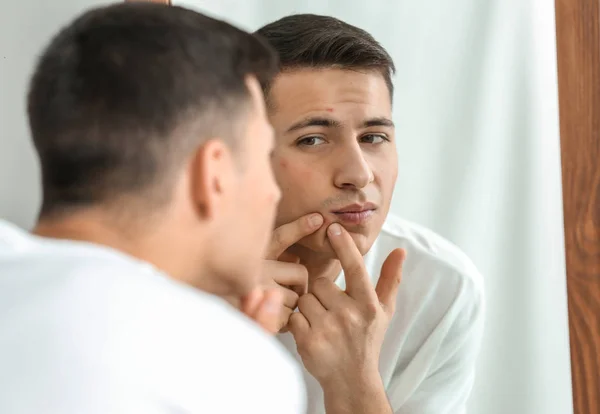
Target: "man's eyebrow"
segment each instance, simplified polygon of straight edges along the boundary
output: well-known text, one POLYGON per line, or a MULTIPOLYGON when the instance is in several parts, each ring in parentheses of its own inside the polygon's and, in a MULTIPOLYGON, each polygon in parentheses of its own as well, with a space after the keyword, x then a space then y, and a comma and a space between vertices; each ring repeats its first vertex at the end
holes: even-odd
MULTIPOLYGON (((286 132, 290 132, 314 126, 331 128, 340 127, 341 123, 338 121, 330 118, 322 117, 310 117, 296 123, 289 128, 286 132)), ((363 122, 362 127, 365 128, 381 126, 394 128, 394 122, 388 118, 384 117, 377 117, 375 118, 368 119, 363 122)))
POLYGON ((338 121, 333 119, 322 117, 309 117, 292 125, 286 132, 290 132, 302 129, 313 126, 325 127, 332 128, 341 126, 341 123, 338 121))
POLYGON ((379 117, 375 118, 369 119, 363 123, 363 127, 365 128, 381 126, 389 127, 393 128, 395 127, 394 123, 391 119, 384 117, 379 117))

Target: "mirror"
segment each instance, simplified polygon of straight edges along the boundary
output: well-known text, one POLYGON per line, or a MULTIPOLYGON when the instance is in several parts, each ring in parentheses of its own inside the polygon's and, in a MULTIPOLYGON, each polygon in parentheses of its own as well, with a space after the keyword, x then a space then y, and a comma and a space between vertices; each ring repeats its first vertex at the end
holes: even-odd
POLYGON ((273 1, 226 2, 219 5, 209 1, 177 1, 173 3, 204 11, 250 31, 292 13, 312 13, 333 16, 368 31, 391 54, 396 66, 393 117, 396 127, 399 167, 391 213, 436 232, 461 248, 476 265, 485 282, 487 308, 484 338, 468 412, 492 414, 572 413, 563 232, 557 87, 554 12, 552 2, 450 2, 380 1, 372 2, 354 1, 307 2, 302 5, 273 1))

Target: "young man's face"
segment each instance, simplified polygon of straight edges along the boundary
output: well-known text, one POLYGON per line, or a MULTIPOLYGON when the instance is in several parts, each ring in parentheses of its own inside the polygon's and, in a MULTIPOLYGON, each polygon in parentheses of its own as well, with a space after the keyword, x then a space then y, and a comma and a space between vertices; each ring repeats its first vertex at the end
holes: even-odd
POLYGON ((320 253, 333 254, 326 237, 326 229, 332 222, 339 222, 349 231, 361 252, 366 254, 379 233, 388 212, 397 175, 397 158, 390 94, 383 77, 379 73, 332 69, 304 69, 281 73, 273 83, 270 93, 270 120, 276 132, 276 144, 273 160, 275 176, 282 192, 277 218, 278 226, 294 220, 307 213, 318 212, 324 216, 325 224, 319 231, 299 242, 300 246, 320 253))

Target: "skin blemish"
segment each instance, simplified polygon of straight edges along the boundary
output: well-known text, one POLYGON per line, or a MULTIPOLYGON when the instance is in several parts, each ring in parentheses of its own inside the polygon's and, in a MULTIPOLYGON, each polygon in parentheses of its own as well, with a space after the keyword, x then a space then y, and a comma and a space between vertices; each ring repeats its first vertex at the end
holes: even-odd
POLYGON ((332 113, 333 112, 333 108, 326 108, 326 111, 332 113))

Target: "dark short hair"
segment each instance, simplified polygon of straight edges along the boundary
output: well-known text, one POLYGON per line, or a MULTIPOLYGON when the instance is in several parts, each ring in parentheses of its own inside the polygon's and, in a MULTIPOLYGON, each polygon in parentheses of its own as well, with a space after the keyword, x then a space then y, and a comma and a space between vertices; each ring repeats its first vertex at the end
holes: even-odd
POLYGON ((232 119, 248 115, 252 103, 246 81, 248 75, 255 76, 264 87, 277 72, 277 56, 267 43, 226 23, 183 8, 149 3, 121 3, 87 11, 61 30, 51 41, 40 58, 31 81, 28 99, 29 122, 33 141, 41 163, 43 195, 41 216, 70 209, 105 203, 122 196, 153 196, 172 190, 165 182, 170 172, 182 167, 185 160, 206 138, 238 134, 232 127, 232 119), (164 184, 164 191, 155 189, 158 182, 164 184))
MULTIPOLYGON (((355 70, 373 70, 381 73, 388 87, 391 98, 393 94, 392 76, 395 72, 395 66, 391 57, 383 47, 366 31, 333 17, 310 14, 297 14, 284 17, 257 30, 255 34, 265 39, 278 52, 280 64, 280 71, 308 68, 335 68, 355 70)), ((269 83, 265 89, 268 94, 269 83)))

